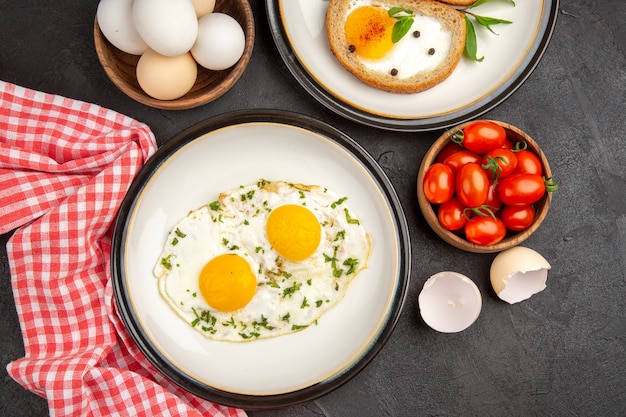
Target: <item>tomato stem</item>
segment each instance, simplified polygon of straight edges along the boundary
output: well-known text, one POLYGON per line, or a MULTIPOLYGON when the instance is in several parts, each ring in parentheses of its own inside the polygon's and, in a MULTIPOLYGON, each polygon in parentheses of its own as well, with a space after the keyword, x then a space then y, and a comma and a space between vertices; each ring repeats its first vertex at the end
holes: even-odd
POLYGON ((458 131, 452 135, 451 140, 451 141, 460 145, 462 145, 463 144, 464 134, 462 130, 460 130, 458 131))
POLYGON ((560 187, 560 184, 555 182, 554 181, 552 177, 546 178, 544 175, 543 179, 546 187, 546 191, 549 192, 553 192, 557 191, 560 187))
POLYGON ((518 152, 523 151, 528 149, 528 145, 527 142, 523 141, 517 141, 514 146, 513 149, 510 150, 513 152, 518 152))
POLYGON ((466 213, 470 211, 477 216, 481 217, 485 217, 489 216, 495 219, 496 217, 494 211, 498 208, 486 205, 482 205, 477 207, 468 207, 463 210, 463 215, 468 221, 472 218, 466 213))

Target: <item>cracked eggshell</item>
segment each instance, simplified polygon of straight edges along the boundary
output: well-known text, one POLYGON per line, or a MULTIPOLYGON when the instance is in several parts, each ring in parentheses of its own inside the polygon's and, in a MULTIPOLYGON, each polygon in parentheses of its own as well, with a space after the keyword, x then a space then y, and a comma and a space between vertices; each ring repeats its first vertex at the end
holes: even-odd
POLYGON ((476 321, 482 308, 482 301, 479 289, 471 279, 459 273, 450 271, 444 271, 431 276, 425 283, 419 295, 418 302, 421 315, 426 324, 435 330, 445 333, 455 333, 464 330, 476 321))
POLYGON ((537 252, 527 247, 517 246, 499 253, 493 260, 490 270, 490 278, 492 286, 499 298, 511 304, 525 300, 537 293, 542 291, 546 288, 547 272, 551 267, 545 258, 537 252))

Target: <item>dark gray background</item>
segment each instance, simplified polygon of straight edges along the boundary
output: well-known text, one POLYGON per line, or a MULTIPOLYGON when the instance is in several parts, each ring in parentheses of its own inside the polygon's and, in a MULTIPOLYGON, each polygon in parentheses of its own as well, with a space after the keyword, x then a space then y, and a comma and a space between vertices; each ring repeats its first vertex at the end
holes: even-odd
MULTIPOLYGON (((288 409, 250 413, 253 417, 290 416, 542 415, 613 416, 626 414, 626 146, 625 137, 626 69, 626 2, 619 0, 562 0, 555 32, 547 52, 532 75, 513 96, 483 117, 506 121, 528 132, 542 146, 561 185, 542 228, 524 244, 544 255, 552 265, 546 290, 523 303, 510 306, 496 298, 487 278, 493 255, 465 253, 449 246, 432 233, 419 213, 415 192, 417 171, 423 154, 441 132, 403 133, 384 131, 353 123, 328 111, 302 89, 283 64, 270 35, 263 1, 251 0, 257 26, 255 47, 249 67, 235 87, 217 101, 195 109, 176 112, 147 108, 119 92, 104 74, 94 50, 92 34, 97 0, 17 1, 0 0, 0 79, 34 89, 100 104, 149 124, 161 144, 194 123, 229 110, 255 108, 288 109, 311 115, 340 129, 364 146, 387 172, 400 197, 410 226, 413 268, 407 300, 394 334, 370 365, 347 384, 317 400, 288 409), (473 278, 483 294, 483 310, 476 324, 459 334, 439 334, 422 322, 415 302, 426 278, 442 270, 454 270, 473 278)), ((5 246, 9 235, 0 236, 0 351, 1 355, 0 416, 47 416, 47 402, 16 384, 6 373, 5 364, 23 355, 23 346, 11 291, 5 246)))

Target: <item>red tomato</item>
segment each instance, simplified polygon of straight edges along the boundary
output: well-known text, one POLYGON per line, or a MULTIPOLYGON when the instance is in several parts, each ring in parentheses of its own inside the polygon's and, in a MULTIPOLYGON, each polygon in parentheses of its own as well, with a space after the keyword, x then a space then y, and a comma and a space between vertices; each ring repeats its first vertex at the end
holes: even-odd
POLYGON ((542 164, 538 156, 533 152, 529 150, 524 150, 516 152, 517 164, 516 168, 516 172, 528 173, 543 176, 543 169, 542 164))
POLYGON ((506 132, 503 127, 493 122, 487 121, 477 121, 469 124, 463 129, 463 134, 462 145, 467 149, 471 151, 483 155, 492 149, 504 147, 507 141, 506 132))
POLYGON ((482 159, 482 166, 487 172, 488 176, 492 179, 498 180, 507 176, 514 172, 517 165, 517 157, 511 150, 503 148, 498 148, 490 151, 485 154, 482 159))
POLYGON ((533 204, 543 196, 546 190, 546 185, 542 177, 534 174, 520 173, 515 173, 501 180, 497 187, 498 195, 503 204, 508 205, 516 206, 533 204))
POLYGON ((444 163, 452 168, 453 172, 457 172, 460 167, 470 162, 477 163, 481 163, 481 157, 476 153, 465 150, 460 150, 448 156, 444 161, 444 163))
POLYGON ((454 142, 450 142, 441 150, 437 156, 436 161, 440 163, 444 163, 446 158, 456 152, 457 152, 464 149, 463 148, 460 144, 454 142))
POLYGON ((465 235, 468 241, 480 245, 492 245, 501 241, 506 236, 506 228, 501 219, 488 216, 477 216, 468 221, 464 227, 465 235))
POLYGON ((436 204, 446 203, 453 195, 455 190, 455 186, 454 175, 450 167, 441 163, 436 163, 431 165, 425 174, 423 185, 423 189, 426 199, 430 202, 436 204))
POLYGON ((483 205, 490 207, 492 211, 497 211, 501 208, 502 204, 498 196, 496 189, 496 185, 492 182, 490 182, 487 197, 483 205))
POLYGON ((530 205, 525 205, 521 206, 504 206, 500 214, 500 216, 507 229, 514 231, 522 231, 528 229, 534 221, 535 217, 535 209, 530 205))
POLYGON ((443 228, 453 231, 460 230, 465 226, 467 219, 464 214, 464 207, 455 195, 448 201, 440 205, 438 209, 438 216, 439 222, 443 228))
POLYGON ((469 163, 459 168, 456 177, 456 192, 460 201, 465 207, 472 208, 483 205, 487 197, 489 190, 489 182, 486 172, 476 163, 469 163))

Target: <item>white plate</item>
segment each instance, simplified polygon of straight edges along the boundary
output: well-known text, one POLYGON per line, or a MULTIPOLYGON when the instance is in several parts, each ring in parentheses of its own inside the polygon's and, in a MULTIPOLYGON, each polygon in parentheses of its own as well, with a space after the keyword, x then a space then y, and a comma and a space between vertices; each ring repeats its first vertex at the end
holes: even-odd
POLYGON ((545 51, 555 24, 559 0, 528 0, 516 1, 516 7, 502 1, 483 4, 471 10, 478 14, 512 21, 514 24, 501 24, 492 26, 498 35, 492 34, 485 28, 475 24, 478 44, 478 56, 484 56, 484 61, 476 62, 464 57, 447 80, 429 90, 415 94, 395 94, 376 89, 364 84, 343 68, 330 51, 324 23, 328 0, 266 0, 268 18, 277 47, 288 68, 305 89, 320 102, 344 117, 372 126, 389 129, 413 131, 438 129, 458 124, 482 114, 500 103, 516 90, 528 77, 545 51))
POLYGON ((206 121, 182 133, 159 149, 137 177, 121 208, 115 231, 112 268, 116 300, 127 328, 145 355, 168 377, 191 392, 219 403, 252 409, 290 405, 320 396, 348 380, 370 361, 389 337, 400 313, 409 280, 410 264, 410 247, 406 221, 396 194, 384 173, 372 158, 356 143, 335 129, 304 116, 275 111, 255 111, 226 114, 206 121), (322 185, 349 198, 351 205, 373 238, 373 246, 368 268, 355 279, 343 300, 320 319, 318 324, 295 334, 245 343, 229 343, 209 340, 194 330, 174 313, 160 296, 152 269, 158 259, 168 232, 188 211, 215 200, 220 192, 256 182, 260 178, 322 185))

